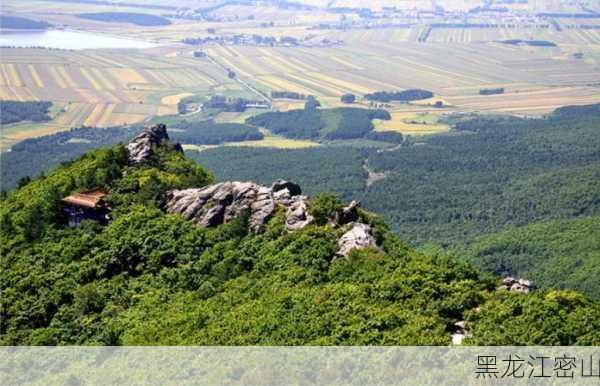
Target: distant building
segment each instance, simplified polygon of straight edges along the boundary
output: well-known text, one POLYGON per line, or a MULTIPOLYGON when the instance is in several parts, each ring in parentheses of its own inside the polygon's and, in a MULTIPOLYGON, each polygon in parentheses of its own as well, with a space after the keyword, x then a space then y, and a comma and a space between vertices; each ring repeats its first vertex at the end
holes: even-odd
POLYGON ((103 189, 95 189, 90 191, 80 192, 75 192, 61 200, 65 204, 64 209, 68 216, 68 223, 69 227, 77 227, 83 220, 90 220, 99 222, 105 224, 108 220, 109 209, 104 200, 107 194, 103 189))

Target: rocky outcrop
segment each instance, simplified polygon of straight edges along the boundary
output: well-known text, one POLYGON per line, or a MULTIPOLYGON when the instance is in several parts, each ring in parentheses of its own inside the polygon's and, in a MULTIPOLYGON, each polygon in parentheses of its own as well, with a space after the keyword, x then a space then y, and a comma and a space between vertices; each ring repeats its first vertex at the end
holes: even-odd
POLYGON ((525 293, 530 293, 535 289, 535 285, 532 281, 524 279, 518 279, 511 277, 507 277, 503 279, 503 285, 499 289, 525 293))
POLYGON ((347 257, 353 249, 363 249, 369 247, 376 247, 376 241, 372 234, 372 230, 369 225, 361 223, 353 223, 351 229, 342 235, 338 242, 339 249, 337 254, 342 256, 347 257))
POLYGON ((285 225, 287 230, 292 231, 299 230, 311 223, 314 219, 310 214, 308 208, 306 197, 300 196, 295 196, 287 209, 286 214, 286 221, 285 225))
POLYGON ((159 124, 154 126, 145 128, 143 132, 130 141, 127 148, 129 159, 129 163, 133 165, 145 162, 153 155, 156 148, 160 146, 167 146, 177 151, 183 152, 180 144, 170 142, 166 127, 164 124, 159 124))
MULTIPOLYGON (((201 227, 215 227, 241 216, 248 215, 250 231, 260 233, 279 207, 285 211, 285 230, 297 232, 313 222, 314 218, 309 211, 308 198, 302 194, 300 186, 290 181, 278 180, 269 187, 250 182, 229 181, 203 187, 169 191, 166 195, 166 209, 168 213, 179 214, 201 227)), ((347 257, 351 250, 377 246, 369 225, 357 222, 359 218, 358 209, 361 204, 357 201, 353 201, 329 219, 329 225, 336 227, 351 224, 350 229, 339 240, 339 255, 347 257)), ((127 145, 129 164, 134 165, 148 161, 159 147, 169 147, 177 151, 184 152, 180 145, 171 143, 164 123, 145 129, 127 145)))
POLYGON ((178 213, 202 227, 213 227, 227 222, 248 212, 250 218, 250 227, 253 232, 260 232, 279 206, 286 208, 286 230, 299 230, 311 223, 313 219, 308 212, 307 197, 301 195, 301 190, 298 185, 287 181, 277 181, 270 187, 260 185, 250 182, 237 182, 233 181, 215 184, 202 188, 171 191, 167 193, 167 202, 166 206, 169 213, 178 213))
MULTIPOLYGON (((280 206, 285 210, 285 230, 290 231, 297 231, 312 223, 314 219, 308 209, 308 198, 302 195, 300 187, 292 182, 279 180, 270 187, 260 185, 250 182, 239 182, 233 181, 220 183, 201 188, 168 191, 166 199, 166 206, 167 212, 180 214, 197 225, 203 227, 215 227, 245 214, 249 214, 249 225, 252 232, 257 233, 261 232, 266 224, 280 206)), ((366 224, 354 222, 358 217, 359 202, 353 201, 340 212, 330 224, 336 227, 350 223, 351 227, 340 239, 338 243, 339 248, 338 255, 343 256, 348 256, 351 250, 369 247, 376 247, 376 241, 372 234, 372 228, 366 224)))

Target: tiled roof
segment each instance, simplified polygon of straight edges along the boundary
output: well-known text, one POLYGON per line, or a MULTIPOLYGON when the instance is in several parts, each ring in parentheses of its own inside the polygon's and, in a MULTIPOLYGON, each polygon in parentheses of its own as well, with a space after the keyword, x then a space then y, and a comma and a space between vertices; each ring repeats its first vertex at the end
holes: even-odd
POLYGON ((100 207, 104 204, 103 200, 107 193, 100 189, 96 189, 91 191, 81 192, 76 192, 62 199, 62 201, 68 204, 78 206, 96 209, 100 207))

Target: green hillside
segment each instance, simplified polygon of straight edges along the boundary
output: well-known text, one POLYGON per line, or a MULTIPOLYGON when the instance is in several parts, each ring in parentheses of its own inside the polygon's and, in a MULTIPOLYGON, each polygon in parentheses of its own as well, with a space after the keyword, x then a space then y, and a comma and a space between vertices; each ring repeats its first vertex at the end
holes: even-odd
POLYGON ((477 238, 464 249, 455 251, 460 255, 466 256, 478 267, 502 275, 512 275, 528 277, 536 281, 540 286, 547 287, 573 288, 583 292, 596 299, 600 299, 600 227, 600 217, 593 216, 574 219, 547 221, 511 229, 498 233, 477 238))
POLYGON ((214 180, 211 174, 169 146, 158 146, 147 161, 132 166, 125 146, 92 151, 15 190, 2 199, 0 237, 2 301, 0 318, 1 344, 130 344, 291 345, 310 344, 339 345, 395 344, 400 345, 449 345, 457 321, 467 321, 467 337, 463 344, 545 344, 549 345, 600 344, 600 305, 577 292, 560 290, 538 291, 528 294, 496 289, 500 281, 477 272, 470 264, 441 255, 426 256, 413 250, 391 233, 381 218, 359 210, 360 221, 371 225, 378 246, 354 251, 346 258, 335 255, 343 228, 329 225, 332 216, 338 216, 342 204, 332 195, 319 195, 310 200, 309 208, 316 221, 299 231, 285 231, 281 210, 270 220, 262 233, 250 233, 246 214, 214 228, 200 228, 181 216, 164 212, 165 194, 170 189, 205 186, 214 180), (100 187, 107 191, 112 217, 106 226, 88 220, 77 228, 68 228, 60 200, 71 192, 100 187))

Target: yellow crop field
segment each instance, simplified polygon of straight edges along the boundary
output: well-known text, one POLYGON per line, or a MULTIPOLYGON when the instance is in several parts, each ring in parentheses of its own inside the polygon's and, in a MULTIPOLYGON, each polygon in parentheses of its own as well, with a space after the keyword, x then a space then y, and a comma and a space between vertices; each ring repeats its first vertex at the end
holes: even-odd
POLYGON ((193 93, 185 92, 186 93, 182 93, 166 96, 161 99, 162 104, 167 105, 177 105, 181 100, 182 99, 193 95, 193 93))
POLYGON ((440 123, 439 124, 440 115, 424 111, 425 112, 393 111, 391 114, 391 120, 387 121, 381 120, 374 120, 375 131, 395 131, 407 135, 420 135, 433 134, 448 131, 450 126, 440 123))
POLYGON ((269 87, 273 90, 283 90, 297 92, 303 94, 315 94, 315 90, 305 87, 286 79, 283 79, 277 76, 273 75, 269 75, 267 76, 259 76, 255 80, 269 87))
POLYGON ((24 85, 23 84, 15 68, 15 65, 11 63, 7 63, 9 64, 2 64, 2 69, 4 76, 4 78, 8 80, 8 85, 16 87, 20 87, 24 85))
POLYGON ((234 142, 226 143, 225 146, 234 146, 257 147, 277 148, 284 149, 297 149, 315 147, 320 145, 315 142, 304 140, 297 140, 280 137, 279 136, 267 135, 262 140, 254 141, 234 142))
POLYGON ((227 147, 227 146, 236 147, 254 147, 267 148, 290 149, 299 149, 319 146, 319 144, 314 142, 297 140, 276 137, 272 137, 257 141, 231 142, 220 145, 206 145, 182 144, 183 149, 187 151, 201 151, 222 146, 227 147))
POLYGON ((44 86, 44 84, 39 75, 33 64, 29 64, 28 66, 29 72, 30 70, 31 75, 35 82, 38 87, 43 88, 44 86))
POLYGON ((104 110, 106 105, 102 104, 99 104, 95 105, 92 111, 88 116, 84 122, 85 127, 86 126, 96 126, 97 122, 103 115, 104 110))
POLYGON ((273 104, 274 108, 280 111, 287 111, 296 109, 300 109, 304 108, 304 103, 303 101, 283 100, 276 100, 273 104))
POLYGON ((368 93, 374 90, 364 87, 354 83, 345 81, 335 77, 326 75, 318 72, 308 73, 311 77, 336 87, 338 87, 338 89, 345 90, 352 92, 361 93, 368 93))
POLYGON ((97 90, 103 89, 102 88, 102 87, 98 81, 92 76, 91 71, 81 66, 80 70, 81 74, 91 83, 93 88, 97 90))
POLYGON ((127 86, 131 84, 140 83, 148 83, 144 77, 138 72, 132 68, 110 68, 109 70, 112 75, 116 78, 123 84, 127 86))

